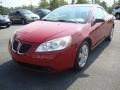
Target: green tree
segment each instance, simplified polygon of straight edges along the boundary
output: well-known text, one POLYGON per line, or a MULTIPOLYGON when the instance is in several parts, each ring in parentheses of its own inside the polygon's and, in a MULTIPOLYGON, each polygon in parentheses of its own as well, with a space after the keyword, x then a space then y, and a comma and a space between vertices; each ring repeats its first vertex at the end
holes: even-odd
POLYGON ((50 9, 52 10, 58 7, 59 7, 59 1, 57 0, 50 0, 50 9))
POLYGON ((62 6, 67 4, 69 3, 65 2, 65 0, 58 0, 59 6, 62 6))
POLYGON ((11 11, 10 10, 9 8, 0 6, 0 14, 7 14, 11 11))
POLYGON ((50 9, 53 10, 61 6, 68 4, 65 0, 50 0, 50 9))
POLYGON ((118 0, 117 4, 118 3, 120 6, 120 0, 118 0))
POLYGON ((47 0, 41 0, 39 4, 39 7, 42 8, 49 8, 49 4, 47 0))
POLYGON ((100 4, 100 0, 94 0, 95 5, 96 4, 100 4))
POLYGON ((88 3, 88 1, 86 0, 78 0, 77 3, 80 4, 88 3))
POLYGON ((72 0, 72 4, 76 3, 75 2, 75 0, 72 0))
POLYGON ((104 1, 100 2, 99 5, 100 5, 105 9, 107 10, 107 3, 104 1))
POLYGON ((95 0, 95 4, 99 4, 101 6, 105 9, 107 10, 107 3, 104 1, 101 2, 100 0, 95 0))

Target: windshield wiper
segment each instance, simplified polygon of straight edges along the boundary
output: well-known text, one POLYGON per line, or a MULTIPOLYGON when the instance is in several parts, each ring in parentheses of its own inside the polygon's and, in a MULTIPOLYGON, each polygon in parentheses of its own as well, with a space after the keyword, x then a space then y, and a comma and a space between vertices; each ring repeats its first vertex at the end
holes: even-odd
POLYGON ((56 22, 56 20, 52 20, 44 19, 40 19, 43 21, 49 21, 56 22))
POLYGON ((43 19, 41 20, 46 21, 58 22, 62 22, 75 23, 82 23, 78 21, 76 21, 64 20, 53 20, 43 19))
POLYGON ((63 22, 74 23, 81 23, 77 21, 76 21, 64 20, 57 20, 55 21, 63 22))

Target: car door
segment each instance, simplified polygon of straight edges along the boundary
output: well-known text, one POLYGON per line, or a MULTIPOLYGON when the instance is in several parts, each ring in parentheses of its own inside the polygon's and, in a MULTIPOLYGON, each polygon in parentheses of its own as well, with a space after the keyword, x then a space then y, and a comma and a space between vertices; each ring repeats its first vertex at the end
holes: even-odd
POLYGON ((106 24, 104 32, 105 36, 105 37, 109 36, 110 33, 113 27, 114 23, 114 17, 108 13, 104 10, 103 9, 103 13, 105 18, 106 24))
POLYGON ((21 22, 22 16, 20 12, 18 11, 16 11, 15 16, 16 23, 17 22, 21 22))
POLYGON ((15 12, 13 12, 9 14, 10 19, 14 22, 15 20, 15 12))
POLYGON ((104 22, 94 23, 96 19, 104 19, 104 15, 102 11, 102 8, 98 7, 99 8, 95 8, 93 9, 93 13, 92 17, 93 15, 92 20, 92 24, 91 28, 92 28, 90 36, 92 40, 93 46, 92 44, 93 48, 95 46, 104 39, 104 31, 106 26, 106 22, 104 22))

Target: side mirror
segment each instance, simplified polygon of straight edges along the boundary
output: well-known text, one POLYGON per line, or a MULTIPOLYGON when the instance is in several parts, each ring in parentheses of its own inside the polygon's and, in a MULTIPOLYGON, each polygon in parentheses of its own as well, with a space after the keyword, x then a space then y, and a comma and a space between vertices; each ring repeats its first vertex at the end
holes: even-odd
POLYGON ((94 24, 96 23, 105 22, 105 20, 103 19, 95 19, 94 24))

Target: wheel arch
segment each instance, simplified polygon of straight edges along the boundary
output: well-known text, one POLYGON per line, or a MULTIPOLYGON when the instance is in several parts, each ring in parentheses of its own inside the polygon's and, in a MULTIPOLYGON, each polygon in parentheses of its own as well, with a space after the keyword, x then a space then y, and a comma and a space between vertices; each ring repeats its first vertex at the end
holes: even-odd
POLYGON ((88 42, 90 51, 91 53, 92 43, 92 39, 91 41, 90 37, 86 37, 82 42, 82 43, 86 41, 88 42))

